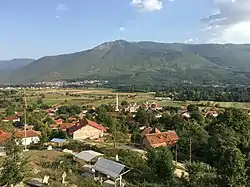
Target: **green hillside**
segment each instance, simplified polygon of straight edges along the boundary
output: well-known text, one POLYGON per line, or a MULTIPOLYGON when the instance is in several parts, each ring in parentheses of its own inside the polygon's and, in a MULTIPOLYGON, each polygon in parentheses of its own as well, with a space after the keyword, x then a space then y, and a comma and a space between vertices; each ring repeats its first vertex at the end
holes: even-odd
POLYGON ((100 45, 92 49, 72 54, 68 54, 57 56, 50 56, 39 59, 26 66, 7 74, 1 76, 1 82, 16 83, 23 83, 37 81, 45 81, 76 78, 87 78, 92 77, 104 79, 109 79, 121 83, 144 83, 157 84, 163 82, 169 82, 190 81, 194 83, 209 83, 213 84, 221 82, 226 83, 244 83, 249 81, 250 63, 248 63, 250 56, 250 45, 237 45, 229 44, 225 45, 213 44, 208 44, 192 45, 175 43, 171 44, 148 42, 130 42, 119 40, 118 41, 108 42, 100 45))

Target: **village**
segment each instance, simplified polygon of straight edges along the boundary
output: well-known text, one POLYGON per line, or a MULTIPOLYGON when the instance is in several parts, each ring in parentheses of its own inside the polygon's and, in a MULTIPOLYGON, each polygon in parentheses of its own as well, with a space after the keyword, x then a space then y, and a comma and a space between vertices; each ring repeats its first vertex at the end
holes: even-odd
MULTIPOLYGON (((127 186, 123 176, 125 176, 134 169, 131 165, 129 166, 120 159, 119 151, 114 151, 113 157, 107 158, 103 150, 106 149, 112 151, 117 149, 122 150, 128 150, 131 154, 140 155, 143 159, 147 154, 147 150, 161 147, 165 147, 171 151, 175 156, 172 162, 174 167, 174 173, 178 179, 189 175, 183 163, 179 162, 177 142, 182 138, 174 128, 167 129, 158 124, 163 120, 167 118, 163 116, 170 116, 174 110, 182 119, 187 121, 198 114, 202 118, 216 118, 220 111, 215 107, 209 107, 200 111, 198 107, 192 104, 178 109, 170 109, 159 105, 155 102, 145 102, 141 104, 134 102, 128 102, 125 100, 119 101, 119 94, 116 94, 115 106, 107 105, 96 106, 92 105, 82 106, 71 106, 65 105, 43 108, 28 108, 26 99, 24 111, 20 112, 15 111, 13 115, 7 115, 2 119, 2 123, 12 126, 11 131, 0 130, 1 155, 4 157, 6 155, 4 147, 5 143, 9 141, 14 134, 24 147, 25 152, 36 150, 41 150, 53 152, 57 151, 72 155, 77 160, 82 163, 80 175, 85 178, 92 178, 100 184, 106 186, 127 186), (78 144, 88 145, 90 149, 78 150, 72 150, 69 145, 78 144), (98 149, 103 151, 98 153, 98 149), (91 149, 94 145, 95 149, 91 149)), ((49 176, 46 175, 40 179, 36 178, 37 177, 26 180, 26 184, 33 186, 40 186, 49 184, 49 176)), ((63 173, 61 181, 63 185, 68 184, 65 171, 63 173)), ((191 161, 192 152, 190 139, 189 147, 190 151, 189 156, 191 161)))

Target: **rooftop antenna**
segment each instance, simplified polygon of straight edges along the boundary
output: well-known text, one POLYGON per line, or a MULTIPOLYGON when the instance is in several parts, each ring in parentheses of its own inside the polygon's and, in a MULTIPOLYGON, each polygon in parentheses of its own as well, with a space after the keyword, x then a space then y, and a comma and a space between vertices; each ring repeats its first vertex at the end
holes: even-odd
POLYGON ((26 90, 24 87, 24 126, 25 140, 25 150, 24 148, 25 152, 27 149, 27 145, 26 140, 27 136, 26 127, 26 121, 27 113, 26 115, 27 109, 27 103, 26 94, 26 90))

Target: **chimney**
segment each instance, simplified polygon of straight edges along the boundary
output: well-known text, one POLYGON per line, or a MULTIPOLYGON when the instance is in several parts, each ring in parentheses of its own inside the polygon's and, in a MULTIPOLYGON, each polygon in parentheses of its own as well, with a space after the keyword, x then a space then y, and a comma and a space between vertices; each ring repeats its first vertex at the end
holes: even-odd
POLYGON ((88 123, 85 117, 84 119, 80 119, 78 124, 82 126, 86 126, 88 123))

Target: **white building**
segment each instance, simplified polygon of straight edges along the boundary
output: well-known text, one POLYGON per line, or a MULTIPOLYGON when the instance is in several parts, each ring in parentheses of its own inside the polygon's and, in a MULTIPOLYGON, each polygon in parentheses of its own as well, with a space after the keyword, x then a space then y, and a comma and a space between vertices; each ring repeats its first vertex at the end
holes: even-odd
POLYGON ((32 130, 26 130, 26 139, 25 136, 25 130, 21 130, 23 131, 19 131, 16 133, 16 137, 21 139, 22 145, 29 145, 38 143, 40 140, 40 132, 39 132, 32 130))

